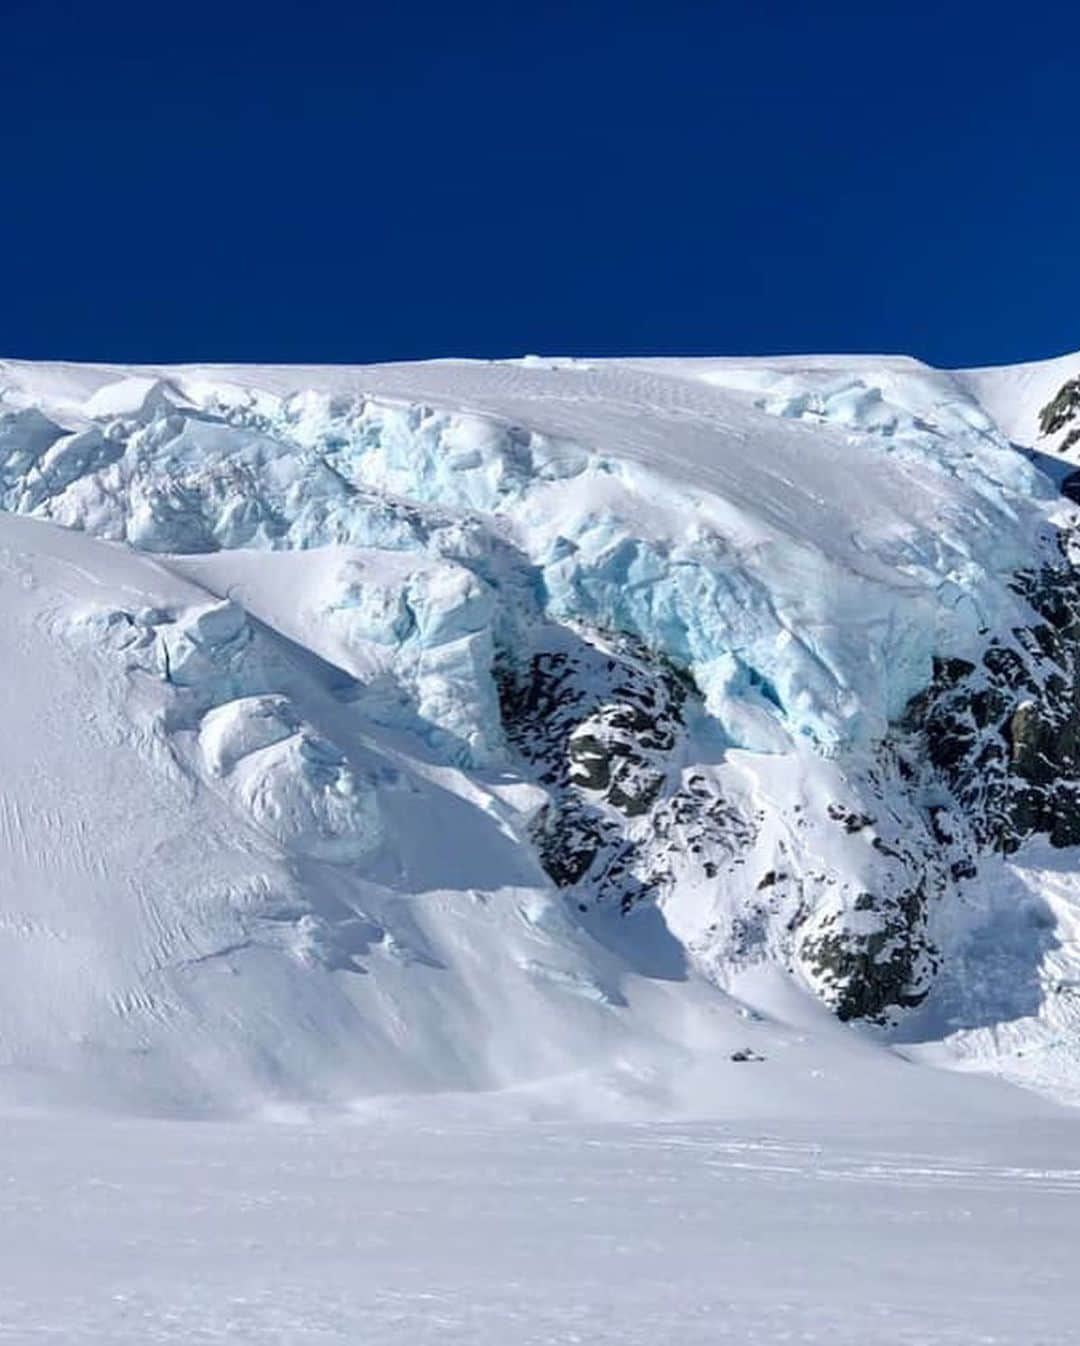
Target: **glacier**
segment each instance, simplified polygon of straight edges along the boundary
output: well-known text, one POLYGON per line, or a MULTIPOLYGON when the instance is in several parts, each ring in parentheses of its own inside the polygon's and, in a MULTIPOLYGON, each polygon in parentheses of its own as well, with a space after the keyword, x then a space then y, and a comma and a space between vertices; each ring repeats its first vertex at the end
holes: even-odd
MULTIPOLYGON (((306 550, 330 546, 418 552, 461 564, 478 582, 474 606, 492 583, 535 594, 538 607, 555 620, 626 632, 691 670, 733 744, 757 749, 803 735, 823 748, 875 735, 927 681, 932 654, 962 653, 980 627, 1003 627, 1014 618, 999 579, 1032 555, 1050 486, 947 376, 889 368, 872 379, 721 368, 694 375, 704 388, 736 392, 737 398, 714 398, 732 420, 717 425, 717 444, 746 445, 755 431, 754 411, 819 427, 813 439, 788 429, 754 440, 764 459, 755 472, 740 463, 738 492, 730 492, 733 458, 703 454, 692 475, 660 473, 625 443, 597 443, 587 415, 566 415, 574 395, 550 395, 562 416, 558 435, 523 426, 508 417, 386 401, 364 394, 310 390, 286 395, 194 379, 122 379, 95 390, 62 427, 11 389, 5 396, 3 505, 161 555, 257 548, 306 550), (876 507, 870 529, 843 517, 851 472, 876 507)), ((667 376, 663 417, 696 417, 695 432, 707 438, 715 412, 694 382, 667 376)), ((543 401, 550 374, 572 382, 575 370, 517 369, 514 395, 543 401)), ((404 611, 379 643, 433 645, 420 600, 415 634, 404 611)), ((428 665, 454 665, 471 687, 471 645, 428 665)), ((417 375, 416 398, 439 389, 430 373, 417 375)), ((357 621, 379 600, 358 594, 357 621)), ((480 400, 490 374, 470 369, 480 400)))
POLYGON ((216 1112, 298 1097, 339 1102, 376 1092, 514 1087, 591 1072, 615 1091, 676 1108, 689 1063, 756 1043, 774 1054, 779 986, 827 1006, 888 1054, 988 1071, 1066 1097, 1079 1044, 1067 989, 1080 962, 1072 931, 1071 758, 1043 767, 1071 734, 1074 506, 1060 488, 1069 468, 1037 418, 1080 359, 1013 371, 939 371, 897 356, 770 359, 448 361, 356 368, 142 367, 0 362, 0 594, 14 733, 0 806, 8 890, 0 936, 12 974, 0 996, 0 1080, 15 1097, 86 1092, 122 1107, 216 1112))

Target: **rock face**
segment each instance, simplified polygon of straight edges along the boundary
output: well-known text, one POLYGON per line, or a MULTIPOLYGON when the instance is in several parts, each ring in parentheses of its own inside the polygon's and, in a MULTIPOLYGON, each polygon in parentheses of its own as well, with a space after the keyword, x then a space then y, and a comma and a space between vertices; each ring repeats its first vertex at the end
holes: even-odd
POLYGON ((1080 375, 1066 382, 1051 401, 1042 408, 1039 418, 1039 426, 1042 437, 1055 435, 1068 428, 1068 432, 1058 446, 1058 453, 1068 453, 1080 440, 1080 375))
POLYGON ((1080 843, 1080 578, 1075 563, 1078 541, 1076 532, 1060 535, 1060 558, 1037 569, 1018 573, 1012 583, 1031 609, 1031 624, 991 636, 978 666, 961 660, 938 661, 932 686, 910 704, 903 723, 914 732, 913 765, 922 759, 946 782, 978 847, 1011 854, 1031 834, 1042 833, 1059 849, 1080 843))
POLYGON ((773 953, 799 968, 841 1018, 886 1021, 892 1012, 922 1003, 939 960, 926 931, 930 903, 944 891, 950 875, 935 854, 935 833, 899 770, 895 750, 882 744, 879 763, 860 780, 846 782, 843 802, 828 799, 820 812, 795 802, 790 820, 798 841, 778 840, 770 831, 768 814, 715 764, 700 760, 689 725, 704 713, 700 696, 689 677, 625 640, 598 640, 502 663, 499 678, 505 735, 549 794, 531 832, 543 866, 582 911, 610 906, 626 914, 645 904, 658 905, 676 923, 685 891, 699 892, 714 916, 691 937, 694 952, 721 975, 773 953), (799 845, 814 850, 815 862, 807 867, 799 845), (855 853, 854 863, 844 853, 843 837, 855 853))
POLYGON ((707 766, 695 766, 687 723, 704 712, 691 678, 625 638, 595 638, 499 665, 500 701, 506 737, 550 796, 533 825, 534 842, 547 873, 582 906, 616 903, 625 913, 644 901, 663 905, 680 885, 710 885, 729 900, 730 916, 701 932, 696 948, 713 965, 736 966, 770 948, 802 972, 840 1018, 887 1023, 925 1001, 945 955, 931 934, 936 911, 954 889, 975 876, 981 856, 1014 853, 1027 838, 1042 834, 1057 848, 1080 844, 1080 578, 1077 534, 1063 532, 1054 555, 1038 568, 1017 572, 1010 583, 1029 620, 1007 632, 988 632, 978 661, 954 656, 935 659, 931 684, 913 699, 874 750, 871 761, 847 762, 843 794, 819 806, 793 805, 794 829, 818 857, 811 868, 784 842, 765 869, 762 813, 707 766))
POLYGON ((862 895, 855 908, 876 917, 876 928, 868 932, 842 927, 804 938, 800 951, 804 960, 814 971, 826 997, 841 1020, 865 1019, 883 1023, 891 1010, 916 1008, 928 995, 930 977, 937 968, 936 952, 926 936, 927 893, 921 884, 886 907, 870 893, 862 895))
POLYGON ((962 883, 975 877, 982 856, 1011 856, 1027 839, 1043 835, 1052 846, 1063 849, 1080 844, 1080 577, 1075 530, 1058 535, 1057 558, 1013 576, 1012 585, 1028 608, 1030 623, 988 634, 979 659, 937 658, 931 685, 912 700, 880 749, 879 763, 894 773, 888 793, 894 809, 902 798, 922 827, 922 875, 888 903, 868 893, 855 905, 876 918, 875 929, 861 933, 854 915, 806 936, 801 949, 840 1017, 885 1021, 895 1009, 913 1008, 924 999, 945 956, 930 936, 937 910, 962 883))
POLYGON ((658 897, 672 878, 673 865, 693 865, 705 877, 715 876, 720 858, 744 848, 752 831, 704 773, 690 773, 685 780, 678 768, 678 748, 686 739, 686 711, 701 700, 689 676, 623 638, 601 645, 582 641, 571 647, 538 652, 519 665, 507 659, 500 667, 501 702, 507 738, 549 792, 549 801, 534 824, 533 834, 543 866, 559 886, 578 888, 580 903, 616 901, 625 912, 642 900, 658 897))

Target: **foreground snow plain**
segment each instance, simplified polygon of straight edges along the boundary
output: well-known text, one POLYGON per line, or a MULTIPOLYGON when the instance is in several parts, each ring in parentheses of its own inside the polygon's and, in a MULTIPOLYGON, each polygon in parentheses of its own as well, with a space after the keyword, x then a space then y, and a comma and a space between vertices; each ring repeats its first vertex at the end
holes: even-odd
POLYGON ((394 1115, 345 1122, 183 1123, 13 1117, 0 1118, 0 1341, 33 1344, 60 1341, 109 1346, 429 1346, 521 1346, 828 1343, 834 1346, 1067 1346, 1077 1340, 1075 1277, 1080 1165, 1076 1120, 1039 1116, 866 1123, 835 1120, 826 1127, 787 1120, 728 1123, 585 1124, 542 1119, 489 1121, 428 1105, 422 1118, 394 1115))
POLYGON ((948 955, 925 1004, 869 1028, 839 1024, 786 934, 797 920, 859 920, 858 898, 888 879, 879 856, 919 824, 897 790, 872 832, 851 809, 871 745, 930 676, 932 655, 969 656, 984 632, 1028 619, 1008 582, 1070 508, 1031 453, 1038 410, 1077 362, 949 375, 903 359, 441 363, 356 370, 143 369, 3 363, 0 374, 0 628, 6 681, 0 812, 0 1341, 373 1343, 1070 1343, 1078 1334, 1071 1262, 1080 1229, 1079 1073, 1080 893, 1074 854, 1034 839, 1015 856, 989 855, 938 904, 930 933, 948 955), (538 774, 502 736, 494 647, 582 656, 580 634, 617 629, 692 672, 700 696, 667 765, 663 789, 712 788, 757 821, 739 856, 714 836, 708 872, 677 868, 624 913, 592 879, 559 890, 537 860, 534 825, 546 797, 538 774), (799 900, 772 896, 780 869, 796 872, 799 900))

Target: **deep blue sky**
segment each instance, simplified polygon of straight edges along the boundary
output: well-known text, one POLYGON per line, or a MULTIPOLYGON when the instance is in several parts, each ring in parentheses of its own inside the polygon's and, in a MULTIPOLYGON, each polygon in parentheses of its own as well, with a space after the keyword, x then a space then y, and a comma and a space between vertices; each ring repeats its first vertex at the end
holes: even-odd
POLYGON ((1080 20, 1069 4, 706 2, 457 3, 148 3, 0 0, 0 355, 136 360, 216 359, 338 361, 466 355, 904 350, 945 365, 1037 358, 1080 347, 1080 93, 1075 76, 1080 20))

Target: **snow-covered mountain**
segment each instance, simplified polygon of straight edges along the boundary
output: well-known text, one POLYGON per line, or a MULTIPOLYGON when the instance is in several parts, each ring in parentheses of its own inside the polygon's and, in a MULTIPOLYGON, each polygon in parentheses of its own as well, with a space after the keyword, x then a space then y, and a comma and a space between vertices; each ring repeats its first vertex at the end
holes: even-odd
POLYGON ((846 1074, 903 1097, 907 1057, 985 1070, 1073 1099, 1080 1094, 1080 515, 1064 493, 1080 422, 1080 356, 1015 369, 943 372, 900 358, 453 362, 356 368, 140 368, 0 363, 0 645, 4 682, 0 788, 0 1092, 13 1099, 71 1097, 142 1109, 226 1111, 297 1098, 342 1102, 373 1093, 520 1088, 594 1107, 722 1107, 736 1064, 749 1091, 780 1087, 808 1109, 827 1105, 819 1083, 846 1074))

